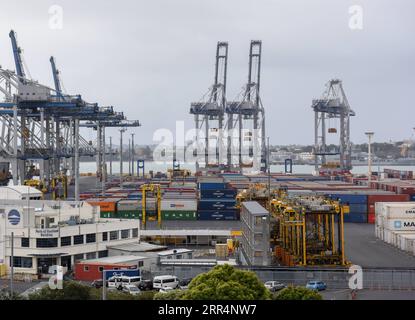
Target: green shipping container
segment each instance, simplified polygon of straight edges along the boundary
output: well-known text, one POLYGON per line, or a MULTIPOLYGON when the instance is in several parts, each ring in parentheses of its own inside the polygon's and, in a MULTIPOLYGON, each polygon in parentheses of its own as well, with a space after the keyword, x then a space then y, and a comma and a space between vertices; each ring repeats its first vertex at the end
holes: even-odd
POLYGON ((164 210, 166 211, 162 211, 162 220, 197 220, 197 215, 196 211, 189 211, 171 210, 164 210))
POLYGON ((117 218, 117 215, 113 212, 104 212, 106 211, 102 212, 102 210, 100 213, 100 217, 103 218, 117 218))

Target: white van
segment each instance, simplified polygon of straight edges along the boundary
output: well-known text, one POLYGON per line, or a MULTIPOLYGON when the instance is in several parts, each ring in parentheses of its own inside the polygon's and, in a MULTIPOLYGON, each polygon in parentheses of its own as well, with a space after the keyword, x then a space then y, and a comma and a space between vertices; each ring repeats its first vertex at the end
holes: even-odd
POLYGON ((138 287, 138 285, 141 281, 141 277, 139 276, 115 276, 108 279, 108 288, 113 288, 120 289, 124 287, 129 285, 133 285, 138 287))
POLYGON ((175 276, 168 275, 164 275, 162 276, 158 276, 154 277, 153 282, 153 287, 154 289, 158 289, 168 287, 174 289, 178 288, 179 284, 179 281, 177 277, 175 276))

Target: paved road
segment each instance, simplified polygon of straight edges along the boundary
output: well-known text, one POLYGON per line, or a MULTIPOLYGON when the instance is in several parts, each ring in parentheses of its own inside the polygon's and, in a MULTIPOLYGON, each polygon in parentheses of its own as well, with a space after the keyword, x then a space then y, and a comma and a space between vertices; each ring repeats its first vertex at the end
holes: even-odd
MULTIPOLYGON (((415 290, 361 290, 357 292, 355 300, 415 300, 415 290)), ((350 290, 328 290, 320 292, 324 300, 351 300, 350 290)))

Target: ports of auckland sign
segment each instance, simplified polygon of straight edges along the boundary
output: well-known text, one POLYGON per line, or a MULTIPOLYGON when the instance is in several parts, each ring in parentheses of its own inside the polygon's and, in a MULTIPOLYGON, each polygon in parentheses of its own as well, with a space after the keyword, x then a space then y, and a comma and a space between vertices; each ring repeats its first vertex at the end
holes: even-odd
POLYGON ((13 210, 10 210, 7 216, 7 218, 9 222, 12 226, 16 226, 20 223, 21 219, 21 215, 20 212, 15 209, 11 209, 13 210))

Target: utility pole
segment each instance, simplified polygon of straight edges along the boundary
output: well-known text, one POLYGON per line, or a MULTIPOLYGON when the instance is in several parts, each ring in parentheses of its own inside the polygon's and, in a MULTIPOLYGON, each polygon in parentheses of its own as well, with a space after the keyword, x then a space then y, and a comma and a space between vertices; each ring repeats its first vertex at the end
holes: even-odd
POLYGON ((132 176, 134 176, 134 168, 135 154, 134 137, 135 134, 133 133, 131 133, 132 149, 131 160, 132 176))
POLYGON ((372 170, 371 168, 372 164, 371 153, 371 140, 374 134, 374 132, 365 132, 365 133, 368 138, 368 187, 370 187, 371 181, 372 170))
POLYGON ((127 130, 123 128, 118 130, 120 131, 120 150, 119 152, 120 154, 120 186, 122 189, 123 185, 123 133, 127 130))
POLYGON ((109 145, 110 153, 110 178, 112 181, 112 163, 113 157, 112 142, 112 138, 110 135, 109 140, 110 147, 109 145))
POLYGON ((131 176, 131 139, 129 139, 128 142, 128 166, 129 170, 128 171, 128 175, 131 176))
POLYGON ((270 205, 271 197, 271 185, 270 168, 270 148, 269 137, 267 137, 267 160, 268 178, 268 206, 270 205))
POLYGON ((10 266, 11 264, 11 270, 10 287, 10 293, 13 298, 14 288, 14 232, 11 232, 11 261, 10 266))

